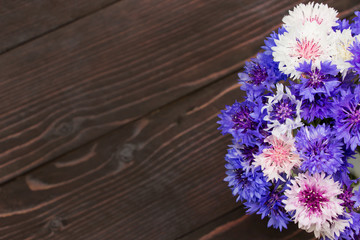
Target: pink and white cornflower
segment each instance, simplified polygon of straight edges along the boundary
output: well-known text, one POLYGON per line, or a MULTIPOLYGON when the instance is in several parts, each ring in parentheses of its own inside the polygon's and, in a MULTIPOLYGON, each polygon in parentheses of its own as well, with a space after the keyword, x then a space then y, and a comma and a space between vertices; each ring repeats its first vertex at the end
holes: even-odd
POLYGON ((329 37, 331 38, 331 41, 334 49, 333 54, 331 57, 331 62, 337 66, 343 76, 343 78, 345 77, 348 70, 348 69, 352 67, 351 63, 348 61, 352 61, 353 55, 349 50, 350 47, 356 39, 352 35, 351 29, 344 29, 343 31, 337 30, 336 32, 332 32, 329 37))
POLYGON ((293 9, 292 11, 290 10, 288 15, 283 18, 284 26, 290 32, 292 28, 296 28, 309 22, 313 22, 324 27, 330 32, 332 28, 337 25, 336 21, 338 20, 337 16, 338 12, 333 8, 329 7, 325 4, 312 2, 307 4, 300 4, 293 9))
POLYGON ((267 114, 264 118, 265 121, 268 121, 268 129, 277 132, 281 134, 286 134, 290 133, 294 129, 303 126, 300 115, 301 109, 301 101, 297 100, 294 95, 292 95, 290 89, 279 83, 275 85, 277 89, 276 95, 268 97, 268 101, 266 105, 262 109, 262 111, 266 110, 267 114))
POLYGON ((295 143, 295 139, 290 135, 285 135, 277 134, 268 136, 264 141, 270 144, 270 147, 264 149, 261 154, 255 156, 253 164, 255 167, 260 166, 264 174, 268 179, 272 181, 280 179, 284 182, 286 180, 280 174, 284 174, 288 179, 291 174, 292 168, 300 166, 301 160, 299 156, 296 152, 295 143))
POLYGON ((328 34, 329 30, 323 26, 318 24, 315 22, 306 22, 306 23, 290 30, 279 36, 279 39, 275 39, 276 46, 272 47, 273 53, 273 58, 275 62, 279 62, 279 70, 293 78, 298 78, 301 76, 301 72, 296 69, 300 63, 307 62, 312 62, 313 71, 316 68, 320 69, 320 63, 329 60, 331 56, 335 54, 328 34))
POLYGON ((293 213, 293 218, 295 223, 298 223, 299 228, 306 230, 308 232, 314 232, 315 237, 320 238, 320 237, 333 239, 341 233, 345 228, 349 226, 352 220, 342 205, 344 201, 337 197, 342 193, 339 183, 334 181, 330 176, 326 176, 325 173, 310 175, 308 172, 300 174, 291 181, 290 188, 286 190, 284 194, 288 198, 282 201, 285 205, 285 210, 293 213))

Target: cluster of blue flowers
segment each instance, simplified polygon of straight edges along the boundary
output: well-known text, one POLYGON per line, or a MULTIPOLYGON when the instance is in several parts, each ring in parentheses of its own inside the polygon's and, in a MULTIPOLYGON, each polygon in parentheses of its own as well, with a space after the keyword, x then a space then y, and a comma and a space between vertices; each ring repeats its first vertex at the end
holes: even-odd
POLYGON ((348 162, 359 153, 360 139, 360 12, 355 12, 356 17, 352 21, 335 19, 330 19, 334 10, 326 5, 312 3, 307 5, 299 5, 284 20, 284 25, 266 39, 261 52, 253 59, 245 64, 245 70, 238 75, 241 90, 246 91, 245 99, 232 105, 221 111, 219 123, 222 134, 230 134, 233 138, 232 143, 225 157, 226 181, 237 201, 241 201, 249 213, 259 214, 263 218, 268 218, 268 225, 281 230, 293 221, 306 231, 314 231, 316 237, 327 239, 360 239, 360 191, 353 188, 360 182, 348 171, 354 166, 348 162), (309 187, 312 175, 321 180, 332 181, 335 187, 319 191, 309 187), (334 206, 339 206, 342 210, 328 219, 324 202, 333 201, 334 206), (299 212, 292 208, 290 197, 296 187, 300 188, 298 192, 299 212), (305 222, 306 217, 311 218, 313 211, 324 211, 324 216, 311 223, 305 222), (318 28, 325 33, 320 36, 312 34, 312 28, 318 28), (305 28, 300 35, 298 28, 293 31, 296 22, 305 28), (300 212, 305 209, 309 214, 303 217, 300 212), (316 192, 313 202, 311 192, 316 192), (332 193, 335 198, 325 198, 332 193), (299 182, 305 181, 304 188, 299 182), (294 186, 296 180, 299 186, 294 186), (302 40, 299 36, 306 36, 302 40), (317 225, 321 230, 317 232, 317 225), (303 200, 305 195, 308 200, 303 200))

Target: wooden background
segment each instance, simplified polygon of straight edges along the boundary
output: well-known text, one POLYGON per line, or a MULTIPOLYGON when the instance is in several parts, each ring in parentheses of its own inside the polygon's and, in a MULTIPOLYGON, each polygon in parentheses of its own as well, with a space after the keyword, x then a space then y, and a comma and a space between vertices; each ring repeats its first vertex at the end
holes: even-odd
MULTIPOLYGON (((293 224, 284 232, 266 228, 266 223, 257 216, 247 216, 232 196, 225 182, 224 157, 230 138, 221 136, 216 124, 218 111, 243 96, 238 86, 236 73, 241 70, 245 62, 259 51, 265 37, 280 26, 283 15, 296 4, 305 1, 273 0, 178 0, 0 0, 0 184, 0 239, 12 240, 63 239, 69 240, 146 239, 210 240, 219 239, 252 239, 311 240, 314 236, 300 231, 293 224)), ((352 17, 352 11, 360 9, 360 0, 325 1, 340 11, 340 17, 352 17)))

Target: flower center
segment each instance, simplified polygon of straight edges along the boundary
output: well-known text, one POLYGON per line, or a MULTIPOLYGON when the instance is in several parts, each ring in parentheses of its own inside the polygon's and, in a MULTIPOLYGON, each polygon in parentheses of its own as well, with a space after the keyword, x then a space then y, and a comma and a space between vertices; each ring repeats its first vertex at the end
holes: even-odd
POLYGON ((240 108, 239 112, 233 115, 232 120, 234 124, 232 128, 238 130, 238 129, 242 129, 245 131, 250 129, 254 130, 255 128, 255 123, 253 119, 250 115, 250 111, 246 106, 240 108))
POLYGON ((320 74, 320 71, 316 68, 314 72, 309 73, 309 80, 306 87, 311 87, 315 89, 319 88, 319 87, 323 86, 323 83, 325 79, 325 76, 320 74))
POLYGON ((318 43, 313 40, 310 41, 306 38, 301 40, 298 39, 295 48, 295 56, 297 56, 300 60, 300 58, 304 58, 310 60, 314 60, 319 57, 322 52, 321 52, 319 43, 318 43))
POLYGON ((272 147, 269 148, 264 151, 263 152, 265 158, 271 159, 272 162, 279 166, 287 163, 290 162, 292 154, 291 149, 288 149, 290 148, 286 146, 286 143, 280 140, 275 140, 272 147))
POLYGON ((328 138, 318 138, 320 139, 316 139, 314 142, 310 143, 309 144, 307 149, 305 150, 308 150, 308 156, 311 157, 319 157, 321 153, 327 154, 329 151, 328 146, 329 141, 328 138))
POLYGON ((351 131, 356 131, 356 129, 359 129, 360 125, 360 104, 359 104, 353 109, 355 110, 346 111, 344 108, 344 111, 347 115, 347 119, 349 122, 349 126, 350 124, 351 131))
MULTIPOLYGON (((323 21, 323 19, 316 15, 315 16, 307 18, 306 17, 306 21, 310 22, 314 22, 314 21, 318 23, 320 25, 323 21)), ((304 25, 305 21, 305 19, 303 22, 304 25)))
POLYGON ((280 198, 280 197, 278 192, 274 190, 270 195, 269 199, 267 200, 265 204, 266 204, 269 209, 273 209, 274 207, 278 202, 280 198))
POLYGON ((348 189, 347 189, 341 194, 340 194, 338 198, 344 201, 341 205, 348 208, 351 211, 355 203, 356 202, 351 200, 351 199, 354 195, 353 191, 352 193, 352 188, 348 189))
POLYGON ((272 162, 276 163, 276 165, 279 165, 288 161, 289 157, 289 153, 290 154, 288 150, 281 148, 271 148, 266 152, 265 157, 270 158, 272 162))
POLYGON ((274 105, 274 110, 271 112, 270 117, 273 119, 278 120, 280 124, 286 123, 285 122, 288 117, 289 118, 296 118, 296 105, 291 103, 289 99, 284 100, 283 98, 282 100, 275 104, 274 105))
POLYGON ((238 184, 241 185, 242 185, 242 189, 248 187, 250 185, 250 181, 249 183, 248 178, 243 175, 243 171, 240 169, 235 169, 232 171, 236 173, 235 178, 236 179, 238 184))
POLYGON ((311 187, 306 187, 306 189, 300 192, 299 200, 309 211, 313 213, 322 211, 320 209, 323 203, 328 202, 328 199, 324 197, 322 193, 317 189, 313 186, 311 187))
POLYGON ((265 67, 262 67, 257 64, 255 65, 254 65, 249 75, 251 79, 249 82, 248 80, 248 82, 257 86, 258 86, 264 81, 265 81, 268 76, 267 72, 265 67))
POLYGON ((256 154, 259 150, 259 148, 256 144, 255 146, 251 147, 253 146, 246 146, 242 149, 241 150, 242 155, 245 161, 248 161, 250 165, 251 165, 254 160, 254 154, 256 154))

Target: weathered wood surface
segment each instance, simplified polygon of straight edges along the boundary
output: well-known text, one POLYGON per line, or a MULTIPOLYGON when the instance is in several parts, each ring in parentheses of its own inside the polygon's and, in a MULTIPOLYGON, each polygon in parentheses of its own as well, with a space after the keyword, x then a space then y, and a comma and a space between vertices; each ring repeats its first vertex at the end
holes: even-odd
POLYGON ((108 6, 118 1, 114 0, 40 0, 0 0, 0 27, 1 31, 0 40, 0 53, 7 51, 57 29, 108 6))
POLYGON ((71 236, 77 239, 116 239, 115 236, 120 236, 124 239, 173 239, 236 207, 235 201, 222 179, 224 178, 223 156, 229 140, 218 133, 215 122, 218 111, 226 101, 238 98, 241 94, 235 76, 227 79, 189 96, 99 139, 61 157, 13 181, 9 182, 1 189, 2 197, 0 201, 0 237, 5 236, 10 239, 22 239, 30 236, 36 239, 50 237, 67 240, 71 236), (60 232, 52 231, 51 219, 62 219, 60 232))
POLYGON ((299 230, 295 224, 289 224, 288 229, 284 229, 281 231, 273 229, 267 229, 267 221, 261 219, 261 217, 256 215, 244 215, 244 211, 240 207, 229 213, 188 234, 183 237, 180 237, 179 240, 189 240, 193 239, 208 240, 229 240, 227 239, 255 240, 313 240, 314 238, 313 234, 306 233, 305 231, 299 230))
MULTIPOLYGON (((242 95, 234 74, 227 78, 167 106, 162 109, 96 140, 77 150, 69 153, 7 184, 1 191, 3 197, 0 201, 1 210, 0 235, 12 239, 21 239, 28 237, 35 239, 51 238, 56 239, 116 239, 121 236, 121 239, 175 239, 236 208, 237 204, 222 179, 224 178, 224 162, 225 146, 229 143, 229 139, 218 134, 216 122, 218 112, 226 102, 232 102, 242 95), (55 230, 53 225, 59 225, 55 230)), ((262 236, 266 236, 268 232, 274 236, 284 236, 275 231, 262 228, 262 236)), ((246 220, 246 226, 252 225, 246 220)), ((255 223, 254 218, 249 221, 255 223)))
MULTIPOLYGON (((0 239, 116 239, 311 239, 311 235, 296 230, 294 226, 283 233, 270 229, 257 216, 243 217, 243 210, 236 210, 239 206, 222 180, 225 176, 223 159, 229 139, 220 135, 216 125, 218 111, 242 96, 233 73, 240 70, 246 60, 257 52, 264 38, 280 24, 282 16, 297 2, 281 1, 141 1, 123 0, 115 4, 8 52, 0 56, 1 76, 0 133, 0 181, 5 182, 0 189, 0 239)), ((328 1, 345 15, 360 7, 360 1, 328 1)))

